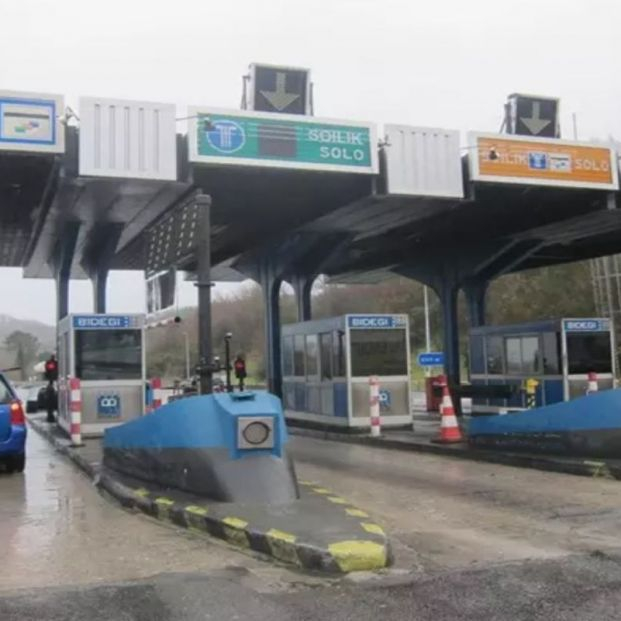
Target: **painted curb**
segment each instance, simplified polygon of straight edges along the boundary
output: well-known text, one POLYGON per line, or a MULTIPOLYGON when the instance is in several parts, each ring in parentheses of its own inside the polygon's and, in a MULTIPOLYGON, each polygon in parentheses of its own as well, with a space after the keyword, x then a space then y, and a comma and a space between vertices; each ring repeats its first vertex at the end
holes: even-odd
POLYGON ((353 444, 362 445, 407 452, 417 452, 450 457, 460 459, 534 469, 586 477, 615 479, 621 481, 621 465, 611 464, 596 458, 585 458, 574 461, 565 461, 546 456, 524 455, 513 453, 500 453, 469 448, 465 449, 448 448, 438 444, 429 444, 422 442, 411 442, 384 437, 372 438, 366 435, 361 435, 293 426, 289 424, 288 429, 290 435, 353 444))
POLYGON ((269 556, 277 561, 307 570, 335 574, 343 574, 355 571, 375 571, 388 567, 393 561, 390 543, 382 528, 371 520, 366 512, 353 506, 344 499, 313 483, 299 482, 309 493, 324 497, 327 502, 341 508, 346 515, 356 520, 357 532, 352 529, 352 538, 335 540, 324 547, 301 540, 296 534, 276 529, 258 529, 241 517, 213 515, 208 505, 188 505, 149 491, 145 488, 133 488, 126 485, 110 474, 84 459, 68 443, 57 438, 45 424, 29 418, 29 425, 52 444, 57 451, 70 459, 104 491, 127 509, 142 512, 150 517, 170 522, 177 526, 198 531, 225 541, 243 550, 250 550, 269 556))

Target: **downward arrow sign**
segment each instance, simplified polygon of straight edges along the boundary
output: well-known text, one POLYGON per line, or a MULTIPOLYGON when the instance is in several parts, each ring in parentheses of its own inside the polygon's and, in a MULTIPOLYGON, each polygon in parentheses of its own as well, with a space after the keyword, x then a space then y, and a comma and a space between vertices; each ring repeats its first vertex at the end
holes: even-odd
POLYGON ((540 118, 540 102, 533 102, 532 113, 531 117, 520 117, 520 119, 533 135, 537 135, 546 127, 551 123, 551 120, 540 118))
POLYGON ((291 105, 301 95, 286 92, 286 74, 283 72, 276 72, 276 86, 274 91, 268 91, 262 90, 260 92, 277 111, 281 112, 291 105))

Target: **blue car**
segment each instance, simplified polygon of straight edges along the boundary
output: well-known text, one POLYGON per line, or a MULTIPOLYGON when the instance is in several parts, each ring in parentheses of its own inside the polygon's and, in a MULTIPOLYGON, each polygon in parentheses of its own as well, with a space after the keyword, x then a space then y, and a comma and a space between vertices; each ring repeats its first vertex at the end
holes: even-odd
POLYGON ((14 389, 4 375, 0 374, 0 463, 4 464, 9 472, 23 472, 26 458, 25 447, 27 434, 25 417, 23 407, 14 389))

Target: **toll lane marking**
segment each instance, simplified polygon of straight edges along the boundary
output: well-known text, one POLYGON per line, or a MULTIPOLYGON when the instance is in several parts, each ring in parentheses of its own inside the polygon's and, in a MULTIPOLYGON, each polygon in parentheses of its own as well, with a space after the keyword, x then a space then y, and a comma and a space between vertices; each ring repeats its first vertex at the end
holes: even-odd
POLYGON ((378 535, 385 536, 385 532, 379 525, 374 523, 362 522, 361 525, 364 530, 369 533, 378 535))
POLYGON ((296 535, 289 533, 276 529, 271 529, 266 533, 268 537, 281 540, 290 543, 294 543, 297 539, 296 535))
POLYGON ((359 509, 350 507, 345 509, 347 515, 354 517, 364 518, 368 518, 369 516, 367 513, 359 509))
POLYGON ((270 529, 266 534, 272 555, 279 560, 301 566, 301 562, 298 556, 295 542, 297 538, 295 535, 276 529, 270 529))
POLYGON ((244 529, 248 526, 248 522, 242 519, 235 517, 226 517, 221 520, 224 526, 224 533, 227 540, 237 546, 246 548, 250 547, 247 535, 244 529))
POLYGON ((360 571, 378 569, 385 567, 387 562, 387 551, 384 545, 371 541, 347 540, 330 544, 328 548, 339 568, 343 572, 360 571))
POLYGON ((347 500, 341 497, 335 496, 329 496, 327 499, 331 502, 335 504, 348 504, 347 500))
POLYGON ((329 489, 321 487, 315 487, 314 486, 313 491, 319 494, 330 494, 332 493, 329 489))
POLYGON ((185 507, 185 511, 192 514, 199 516, 205 516, 209 513, 207 508, 194 505, 190 505, 185 507))
POLYGON ((145 498, 149 496, 150 492, 145 488, 139 488, 135 490, 134 489, 134 494, 140 497, 145 498))

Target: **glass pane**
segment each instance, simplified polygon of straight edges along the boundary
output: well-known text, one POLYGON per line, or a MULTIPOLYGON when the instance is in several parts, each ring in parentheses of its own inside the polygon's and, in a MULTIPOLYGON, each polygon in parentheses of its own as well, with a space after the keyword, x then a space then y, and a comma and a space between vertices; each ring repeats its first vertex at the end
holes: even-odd
POLYGON ((283 348, 282 352, 283 366, 283 376, 293 376, 293 336, 286 336, 283 340, 283 348))
POLYGON ((345 362, 345 331, 339 330, 334 332, 333 363, 333 371, 334 377, 345 377, 346 373, 345 362))
POLYGON ((332 371, 332 333, 324 333, 320 335, 320 356, 321 378, 322 381, 327 380, 331 380, 333 376, 332 371))
POLYGON ((522 373, 521 338, 517 337, 518 338, 507 338, 505 341, 506 350, 507 372, 508 375, 516 374, 518 375, 522 373))
POLYGON ((305 354, 305 339, 304 335, 296 335, 294 341, 294 376, 299 377, 305 377, 305 366, 304 362, 305 354))
POLYGON ((610 342, 610 335, 607 331, 602 333, 567 333, 568 370, 569 374, 585 374, 589 372, 604 373, 612 373, 612 366, 610 342))
POLYGON ((407 375, 407 345, 404 330, 354 330, 350 332, 352 377, 366 377, 370 375, 388 376, 397 375, 407 375))
POLYGON ((486 338, 487 360, 487 374, 502 375, 503 373, 503 341, 502 337, 496 336, 490 336, 486 338))
POLYGON ((14 399, 13 393, 11 391, 8 386, 3 379, 0 379, 0 404, 4 404, 8 403, 14 399))
POLYGON ((522 372, 526 374, 536 374, 540 372, 540 362, 539 339, 537 336, 522 337, 522 372))
POLYGON ((83 380, 95 380, 110 379, 129 380, 142 378, 142 347, 140 330, 79 330, 75 332, 76 352, 76 376, 83 380))
POLYGON ((560 360, 559 335, 556 333, 545 333, 542 335, 543 345, 543 368, 544 374, 557 375, 561 373, 560 368, 560 360))
POLYGON ((306 335, 306 374, 308 378, 317 380, 319 376, 318 363, 318 335, 306 335))

